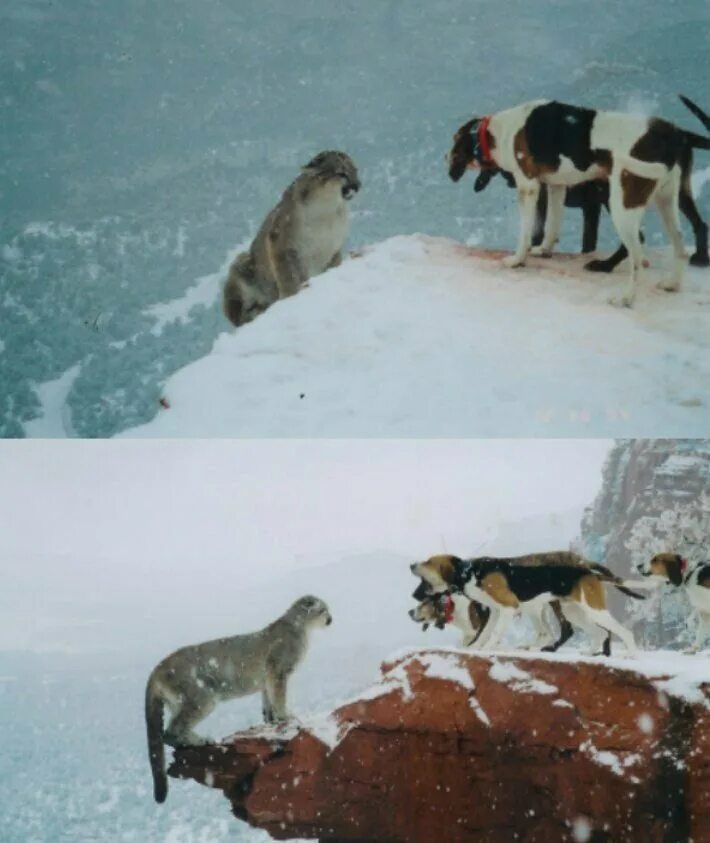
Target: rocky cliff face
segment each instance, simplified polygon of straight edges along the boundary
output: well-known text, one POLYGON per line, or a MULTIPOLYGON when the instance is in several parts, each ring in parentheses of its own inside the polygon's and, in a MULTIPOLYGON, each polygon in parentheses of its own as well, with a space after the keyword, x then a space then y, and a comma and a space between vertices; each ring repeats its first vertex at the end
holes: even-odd
POLYGON ((586 511, 582 524, 583 553, 598 561, 603 561, 615 570, 625 572, 629 570, 628 554, 625 544, 635 523, 644 516, 656 517, 676 504, 699 499, 702 492, 710 495, 710 439, 655 439, 651 440, 619 440, 610 454, 604 467, 602 488, 592 506, 586 511))
POLYGON ((335 843, 347 841, 390 843, 462 843, 466 841, 650 841, 710 841, 710 657, 650 654, 636 660, 570 661, 561 656, 482 656, 465 651, 440 649, 410 652, 383 665, 381 682, 325 717, 308 719, 289 732, 259 729, 237 734, 220 744, 177 751, 170 773, 222 789, 237 817, 268 831, 274 839, 305 838, 335 843))

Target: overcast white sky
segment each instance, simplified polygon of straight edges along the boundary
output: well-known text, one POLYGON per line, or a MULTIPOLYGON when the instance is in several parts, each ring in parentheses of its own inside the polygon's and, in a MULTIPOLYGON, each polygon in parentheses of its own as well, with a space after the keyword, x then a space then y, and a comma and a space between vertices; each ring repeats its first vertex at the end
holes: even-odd
POLYGON ((592 501, 599 487, 602 464, 612 442, 596 440, 329 440, 157 440, 85 441, 35 440, 0 442, 0 649, 116 648, 159 646, 162 634, 170 645, 249 624, 250 608, 261 618, 264 608, 239 604, 240 596, 249 592, 261 604, 271 595, 280 606, 299 589, 289 571, 335 563, 317 588, 325 591, 342 580, 341 561, 354 554, 367 554, 380 565, 395 565, 445 550, 462 554, 477 553, 496 536, 500 523, 571 512, 573 517, 523 524, 522 531, 508 527, 494 552, 514 552, 569 545, 583 507, 592 501))
POLYGON ((500 520, 515 520, 534 514, 565 511, 591 502, 599 486, 601 465, 611 443, 605 440, 353 440, 97 441, 65 442, 47 440, 0 443, 0 565, 67 558, 123 567, 190 567, 220 562, 265 566, 274 571, 308 562, 309 557, 384 549, 418 555, 440 549, 442 542, 464 553, 500 520))

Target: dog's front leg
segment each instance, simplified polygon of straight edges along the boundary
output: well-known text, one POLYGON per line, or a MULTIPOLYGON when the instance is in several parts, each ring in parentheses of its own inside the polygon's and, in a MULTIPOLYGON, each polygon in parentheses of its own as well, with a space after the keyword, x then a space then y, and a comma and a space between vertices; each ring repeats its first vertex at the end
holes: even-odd
POLYGON ((706 614, 701 611, 697 611, 697 624, 696 635, 693 644, 684 651, 687 653, 695 653, 702 649, 706 639, 710 634, 710 614, 706 614))
POLYGON ((547 185, 548 196, 547 211, 545 222, 544 235, 541 245, 532 248, 531 253, 535 255, 550 256, 555 244, 559 238, 564 202, 566 194, 566 187, 558 185, 547 185))
POLYGON ((530 248, 540 186, 537 181, 526 180, 522 181, 518 180, 517 185, 518 204, 520 220, 520 233, 518 247, 514 254, 503 258, 502 262, 505 267, 512 268, 524 265, 528 253, 530 248))
POLYGON ((491 650, 498 646, 508 628, 517 614, 517 609, 506 606, 501 606, 498 611, 495 621, 495 625, 486 641, 480 649, 486 651, 491 650))

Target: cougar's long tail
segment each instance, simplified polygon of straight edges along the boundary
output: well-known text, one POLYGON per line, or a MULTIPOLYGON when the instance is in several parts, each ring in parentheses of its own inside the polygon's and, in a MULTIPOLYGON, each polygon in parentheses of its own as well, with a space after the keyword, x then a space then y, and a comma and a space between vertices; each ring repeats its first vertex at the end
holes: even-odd
POLYGON ((238 255, 231 265, 228 276, 223 289, 223 312, 230 322, 236 326, 243 325, 245 320, 244 303, 239 279, 249 282, 253 279, 254 271, 252 258, 249 252, 245 252, 238 255))
POLYGON ((165 767, 165 755, 163 739, 163 721, 164 703, 158 692, 152 673, 146 686, 145 707, 145 712, 149 758, 154 784, 154 797, 156 802, 162 803, 166 800, 168 789, 168 782, 165 767))

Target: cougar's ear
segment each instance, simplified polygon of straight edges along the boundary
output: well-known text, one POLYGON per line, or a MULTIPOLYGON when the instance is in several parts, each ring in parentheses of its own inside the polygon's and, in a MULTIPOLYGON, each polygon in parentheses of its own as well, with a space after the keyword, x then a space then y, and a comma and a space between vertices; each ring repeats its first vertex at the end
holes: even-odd
POLYGON ((323 152, 320 152, 305 165, 304 165, 303 169, 316 169, 323 165, 326 159, 327 153, 323 152))

